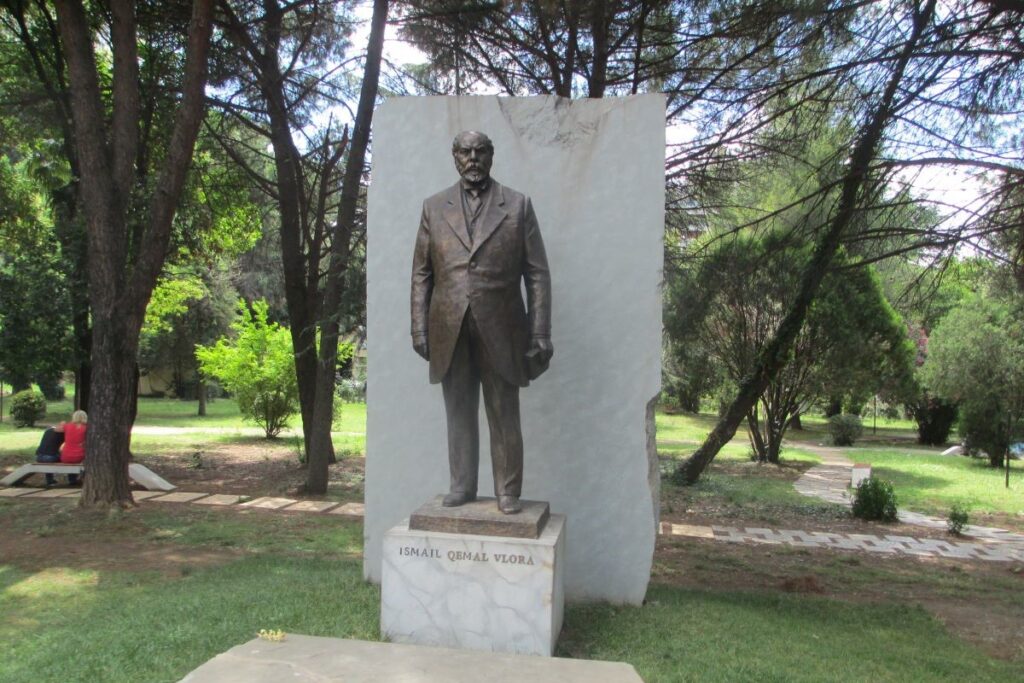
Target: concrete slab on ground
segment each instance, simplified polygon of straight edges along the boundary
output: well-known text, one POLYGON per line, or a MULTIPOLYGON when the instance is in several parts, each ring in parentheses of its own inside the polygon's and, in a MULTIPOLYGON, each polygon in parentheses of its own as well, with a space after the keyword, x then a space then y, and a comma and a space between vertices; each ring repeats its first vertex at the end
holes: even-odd
POLYGON ((74 494, 80 494, 79 489, 57 488, 50 488, 52 489, 39 490, 35 493, 31 494, 31 498, 56 498, 70 496, 74 494))
POLYGON ((336 514, 356 518, 363 518, 365 509, 363 503, 353 503, 351 502, 329 511, 329 514, 336 514))
POLYGON ((220 506, 227 506, 239 503, 243 498, 243 496, 234 494, 214 494, 194 501, 196 504, 220 506))
POLYGON ((34 487, 11 487, 7 488, 0 488, 0 497, 19 497, 24 496, 44 490, 45 489, 34 487))
POLYGON ((283 508, 296 503, 296 500, 284 498, 266 497, 260 497, 241 504, 241 507, 266 509, 275 510, 283 508))
POLYGON ((709 539, 715 539, 715 534, 711 527, 672 523, 668 522, 661 522, 662 533, 667 535, 682 536, 709 539))
POLYGON ((137 502, 149 499, 151 499, 166 495, 166 493, 161 491, 132 491, 133 499, 137 502))
POLYGON ((324 512, 333 508, 340 504, 335 501, 301 501, 284 509, 289 512, 310 512, 315 513, 324 512))
POLYGON ((278 683, 285 680, 300 683, 368 683, 389 682, 428 683, 476 683, 483 678, 492 683, 643 683, 634 668, 628 664, 523 655, 514 655, 288 634, 282 642, 272 642, 257 638, 217 656, 187 675, 180 683, 278 683))
POLYGON ((204 492, 173 492, 151 499, 158 502, 181 503, 191 502, 200 498, 207 496, 208 494, 204 492))

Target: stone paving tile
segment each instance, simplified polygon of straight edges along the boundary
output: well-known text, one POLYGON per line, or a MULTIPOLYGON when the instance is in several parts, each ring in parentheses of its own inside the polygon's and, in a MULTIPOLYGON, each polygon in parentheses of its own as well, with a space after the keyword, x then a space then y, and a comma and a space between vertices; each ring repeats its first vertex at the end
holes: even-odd
POLYGON ((8 487, 6 488, 0 488, 0 497, 19 497, 45 490, 41 488, 31 487, 8 487))
POLYGON ((192 501, 196 504, 204 505, 223 506, 228 506, 236 504, 243 500, 244 496, 232 494, 214 494, 192 501))
POLYGON ((904 543, 909 543, 914 541, 915 539, 905 536, 886 535, 885 538, 886 540, 895 542, 904 543))
POLYGON ((933 550, 948 550, 953 547, 949 542, 938 539, 930 539, 927 538, 923 539, 916 539, 916 543, 921 546, 933 550))
POLYGON ((751 535, 746 539, 748 542, 761 544, 772 545, 780 545, 784 542, 781 539, 767 538, 760 536, 751 535))
POLYGON ((328 512, 328 514, 332 514, 362 518, 365 513, 365 506, 361 503, 350 502, 333 509, 328 512))
POLYGON ((975 555, 980 559, 990 561, 1010 562, 1016 559, 1015 553, 1013 553, 1007 549, 1002 549, 995 548, 991 549, 984 549, 976 552, 975 555))
POLYGON ((289 512, 310 512, 315 513, 324 512, 337 506, 339 503, 332 501, 301 501, 282 509, 289 512))
POLYGON ((270 497, 261 497, 239 504, 242 507, 277 510, 293 504, 299 501, 293 499, 270 497))
POLYGON ((879 536, 871 534, 844 534, 832 532, 789 530, 776 530, 760 527, 741 528, 713 525, 709 527, 692 527, 663 522, 664 533, 674 532, 678 535, 696 535, 692 530, 699 530, 702 538, 712 538, 718 541, 766 545, 782 545, 820 549, 847 550, 892 555, 899 554, 916 557, 936 557, 1003 562, 1024 561, 1024 549, 1005 544, 992 543, 985 545, 967 542, 952 542, 940 539, 920 539, 908 536, 896 535, 879 536), (684 533, 678 533, 681 528, 689 529, 684 533))
POLYGON ((750 539, 741 535, 735 535, 717 536, 716 534, 715 540, 717 540, 734 543, 745 543, 750 541, 750 539))
POLYGON ((76 489, 44 489, 29 495, 28 497, 37 498, 54 498, 67 497, 76 494, 80 495, 80 491, 76 489))
POLYGON ((901 544, 878 540, 878 542, 866 541, 862 541, 862 549, 870 552, 877 553, 894 554, 900 552, 903 548, 901 544))
POLYGON ((159 491, 152 491, 146 490, 144 491, 132 491, 133 498, 136 502, 156 498, 167 494, 167 492, 159 491))
POLYGON ((937 555, 937 551, 932 551, 916 547, 916 546, 909 545, 901 551, 902 553, 913 556, 926 557, 934 557, 937 555))
POLYGON ((937 555, 947 558, 968 559, 978 558, 978 556, 975 552, 969 549, 957 548, 950 548, 948 549, 938 549, 935 551, 937 555))
POLYGON ((715 539, 715 534, 711 527, 681 524, 667 523, 670 535, 698 538, 715 539))
POLYGON ((152 500, 158 502, 181 503, 191 502, 210 494, 203 492, 173 492, 157 497, 150 498, 152 500))

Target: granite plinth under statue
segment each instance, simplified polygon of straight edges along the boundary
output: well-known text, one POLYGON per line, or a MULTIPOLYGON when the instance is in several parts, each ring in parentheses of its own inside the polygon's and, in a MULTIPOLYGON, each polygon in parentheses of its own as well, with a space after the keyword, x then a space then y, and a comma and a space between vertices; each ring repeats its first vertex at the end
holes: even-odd
POLYGON ((450 477, 450 489, 442 504, 452 508, 476 500, 479 463, 479 399, 482 387, 490 437, 493 476, 498 508, 505 514, 519 513, 523 474, 523 443, 520 421, 519 390, 546 370, 554 350, 551 341, 551 285, 546 253, 530 198, 491 179, 490 174, 494 151, 492 140, 482 133, 469 131, 456 135, 451 151, 461 180, 424 201, 413 261, 411 292, 412 346, 430 364, 430 382, 442 384, 446 412, 450 477), (521 292, 525 283, 525 305, 521 292))

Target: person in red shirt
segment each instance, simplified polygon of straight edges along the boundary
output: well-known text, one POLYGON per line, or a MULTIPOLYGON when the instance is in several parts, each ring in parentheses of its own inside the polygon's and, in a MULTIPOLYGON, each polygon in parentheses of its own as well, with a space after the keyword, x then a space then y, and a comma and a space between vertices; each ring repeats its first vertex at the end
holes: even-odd
MULTIPOLYGON (((80 464, 85 458, 85 444, 87 428, 87 415, 85 411, 77 410, 72 414, 70 423, 64 423, 64 441, 60 455, 60 462, 71 464, 80 464)), ((78 481, 78 475, 69 475, 69 484, 76 485, 78 481)))

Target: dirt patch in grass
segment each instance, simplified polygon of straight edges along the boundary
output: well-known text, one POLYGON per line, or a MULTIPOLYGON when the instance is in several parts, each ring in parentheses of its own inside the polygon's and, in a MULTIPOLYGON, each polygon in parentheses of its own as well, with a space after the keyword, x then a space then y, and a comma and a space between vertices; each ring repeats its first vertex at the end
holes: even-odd
POLYGON ((1024 643, 1019 638, 1007 639, 1006 634, 1017 633, 1024 620, 1024 565, 866 554, 846 551, 734 544, 691 538, 658 537, 652 581, 691 588, 768 593, 798 593, 819 595, 827 598, 860 603, 919 604, 947 626, 951 632, 994 657, 1024 661, 1024 643))
MULTIPOLYGON (((302 493, 307 474, 292 444, 286 441, 270 441, 260 438, 245 438, 225 443, 208 442, 183 450, 151 455, 140 454, 135 461, 149 468, 181 489, 212 494, 236 494, 242 496, 286 496, 314 500, 361 501, 366 459, 359 456, 346 455, 328 469, 328 496, 307 496, 302 493)), ((9 455, 0 457, 0 472, 10 471, 26 462, 25 458, 9 455)), ((34 474, 22 483, 29 486, 43 486, 43 474, 34 474)))
MULTIPOLYGON (((243 437, 222 443, 212 440, 203 442, 201 434, 194 445, 153 454, 142 452, 136 453, 136 461, 148 467, 182 490, 257 496, 285 496, 316 500, 362 501, 365 460, 362 456, 347 454, 329 468, 328 494, 324 496, 306 496, 302 490, 306 477, 306 469, 299 461, 294 440, 268 440, 257 437, 243 437)), ((24 456, 8 453, 0 456, 0 474, 10 471, 30 460, 24 456)), ((22 483, 28 486, 43 486, 43 474, 33 474, 22 483)))
POLYGON ((0 556, 4 563, 29 571, 38 571, 46 568, 65 567, 103 571, 157 572, 167 576, 180 576, 198 568, 226 563, 241 557, 243 553, 234 549, 208 549, 139 541, 41 536, 33 533, 16 535, 0 532, 0 556))
POLYGON ((292 443, 255 438, 229 443, 208 443, 186 450, 147 456, 139 456, 138 461, 151 468, 183 490, 255 496, 300 496, 305 499, 362 500, 365 458, 347 455, 329 468, 328 496, 302 496, 302 487, 306 478, 306 468, 299 463, 298 455, 292 443))

